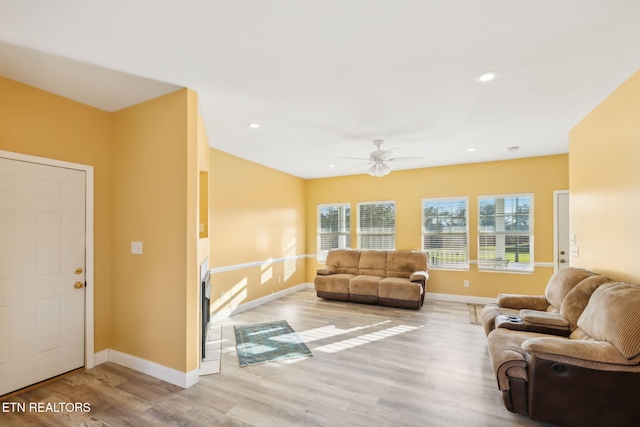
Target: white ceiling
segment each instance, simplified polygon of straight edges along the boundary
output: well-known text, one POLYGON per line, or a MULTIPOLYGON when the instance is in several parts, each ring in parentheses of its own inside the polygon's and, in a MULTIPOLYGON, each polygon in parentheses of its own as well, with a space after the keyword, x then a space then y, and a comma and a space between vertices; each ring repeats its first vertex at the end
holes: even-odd
POLYGON ((368 157, 374 139, 385 139, 382 149, 399 148, 397 156, 420 156, 425 160, 392 164, 393 169, 414 168, 564 153, 568 152, 568 131, 640 66, 640 0, 625 0, 135 0, 0 0, 0 74, 110 112, 183 87, 196 90, 212 147, 306 179, 367 172, 360 162, 340 157, 368 157), (480 85, 473 79, 485 70, 498 70, 498 79, 480 85), (249 129, 247 123, 260 123, 260 129, 249 129), (519 145, 517 153, 506 150, 519 145))

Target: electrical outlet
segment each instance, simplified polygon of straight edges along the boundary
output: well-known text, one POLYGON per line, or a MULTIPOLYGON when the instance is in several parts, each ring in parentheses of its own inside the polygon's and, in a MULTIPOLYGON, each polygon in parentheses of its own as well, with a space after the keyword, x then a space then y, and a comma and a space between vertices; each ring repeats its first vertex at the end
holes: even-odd
POLYGON ((469 280, 464 280, 464 287, 469 287, 470 285, 469 280))

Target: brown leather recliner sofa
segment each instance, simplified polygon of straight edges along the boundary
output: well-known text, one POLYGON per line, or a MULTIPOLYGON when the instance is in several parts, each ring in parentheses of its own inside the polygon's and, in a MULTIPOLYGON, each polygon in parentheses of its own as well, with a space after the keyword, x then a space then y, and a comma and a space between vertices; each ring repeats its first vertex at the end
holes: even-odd
POLYGON ((317 274, 314 280, 314 284, 318 297, 333 300, 372 304, 401 308, 418 309, 423 305, 426 282, 428 278, 428 254, 424 252, 404 250, 375 250, 335 249, 328 252, 324 268, 317 269, 317 274))
MULTIPOLYGON (((513 412, 528 416, 533 419, 563 426, 636 426, 640 421, 640 315, 640 286, 621 282, 604 281, 593 288, 584 285, 584 298, 577 298, 578 304, 587 301, 583 309, 578 305, 568 316, 567 321, 573 324, 573 315, 578 314, 575 326, 568 337, 545 333, 511 329, 502 325, 491 330, 487 337, 487 345, 492 366, 505 407, 513 412)), ((567 304, 571 291, 566 294, 560 307, 567 304)), ((594 282, 593 275, 582 280, 574 289, 586 280, 594 282)))
POLYGON ((584 309, 591 295, 597 287, 610 280, 605 276, 595 273, 585 269, 569 267, 561 270, 552 275, 546 286, 544 295, 499 294, 496 303, 485 305, 481 313, 481 320, 487 336, 495 327, 568 336, 576 327, 576 321, 584 309))

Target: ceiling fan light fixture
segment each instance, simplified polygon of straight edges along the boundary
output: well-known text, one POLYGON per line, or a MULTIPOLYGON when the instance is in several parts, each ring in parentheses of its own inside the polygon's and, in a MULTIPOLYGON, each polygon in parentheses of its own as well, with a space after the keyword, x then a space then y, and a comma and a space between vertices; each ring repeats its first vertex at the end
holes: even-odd
POLYGON ((368 172, 369 175, 375 177, 382 177, 390 173, 391 172, 391 168, 385 164, 383 163, 377 163, 373 165, 372 165, 368 172))

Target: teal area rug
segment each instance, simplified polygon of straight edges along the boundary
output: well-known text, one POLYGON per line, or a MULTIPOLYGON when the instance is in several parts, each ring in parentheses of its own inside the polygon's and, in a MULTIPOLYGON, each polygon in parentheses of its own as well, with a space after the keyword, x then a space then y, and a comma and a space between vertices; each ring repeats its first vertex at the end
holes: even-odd
POLYGON ((239 362, 241 367, 274 361, 312 356, 312 352, 293 329, 285 320, 247 325, 235 325, 234 329, 236 340, 236 345, 239 362))

